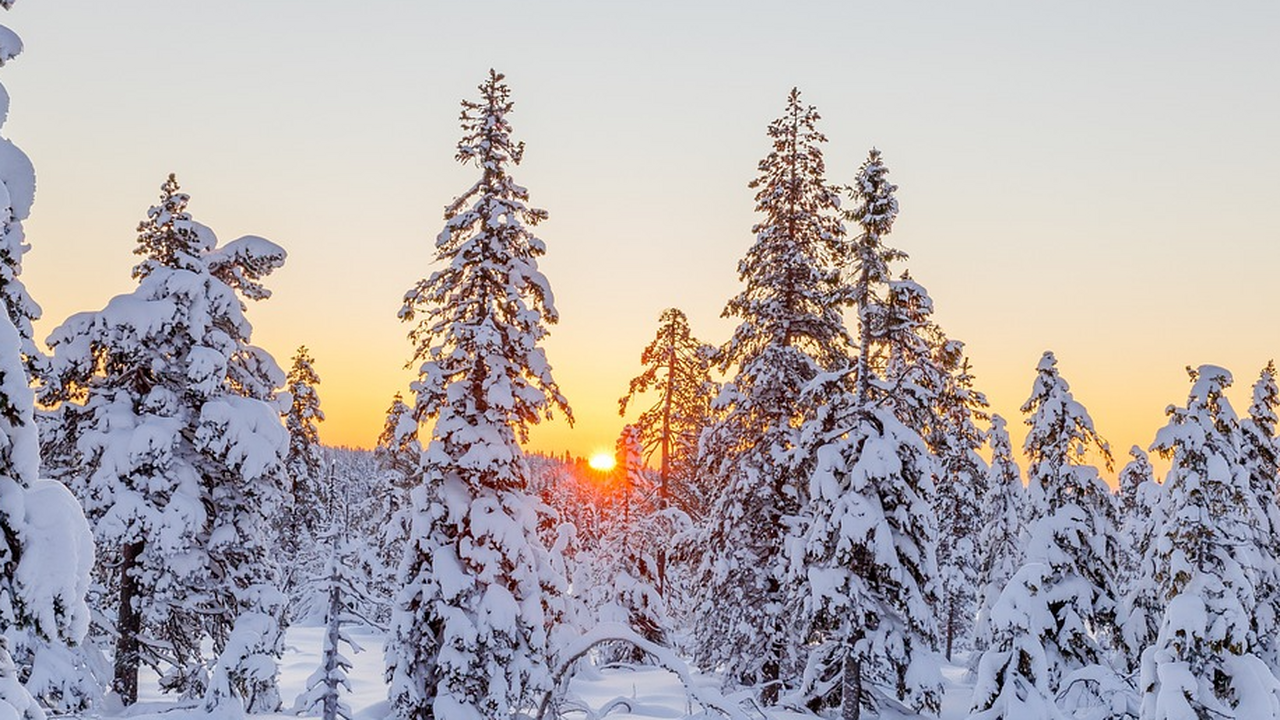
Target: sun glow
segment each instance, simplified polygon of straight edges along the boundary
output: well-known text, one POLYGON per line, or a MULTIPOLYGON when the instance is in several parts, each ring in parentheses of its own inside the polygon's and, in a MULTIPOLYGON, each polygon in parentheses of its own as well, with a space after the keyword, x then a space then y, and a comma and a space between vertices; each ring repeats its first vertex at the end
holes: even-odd
POLYGON ((605 472, 613 470, 616 464, 615 456, 610 453, 601 451, 593 454, 588 461, 589 467, 596 471, 605 472))

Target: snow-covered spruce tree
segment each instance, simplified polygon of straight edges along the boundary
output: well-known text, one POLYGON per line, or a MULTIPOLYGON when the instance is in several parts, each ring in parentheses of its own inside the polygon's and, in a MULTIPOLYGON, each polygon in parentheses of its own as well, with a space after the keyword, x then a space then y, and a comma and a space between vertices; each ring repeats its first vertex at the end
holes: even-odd
POLYGON ((932 500, 939 527, 937 558, 939 574, 939 604, 944 654, 950 662, 957 641, 971 642, 982 569, 979 559, 979 533, 983 525, 981 514, 984 492, 988 483, 989 468, 976 451, 984 444, 985 436, 974 421, 986 421, 988 403, 984 394, 974 389, 968 359, 962 356, 963 345, 957 341, 947 341, 935 350, 940 366, 950 369, 934 402, 937 420, 927 439, 941 470, 932 500))
POLYGON ((1253 386, 1248 415, 1240 424, 1242 437, 1242 460, 1248 476, 1251 505, 1255 513, 1249 520, 1259 557, 1256 581, 1257 605, 1252 616, 1256 652, 1275 672, 1280 673, 1280 558, 1280 508, 1277 504, 1277 494, 1280 489, 1280 445, 1276 438, 1277 408, 1280 404, 1280 391, 1277 387, 1275 362, 1269 362, 1253 386))
POLYGON ((1221 368, 1207 365, 1190 371, 1193 385, 1185 408, 1169 407, 1169 423, 1158 432, 1153 449, 1173 461, 1163 485, 1169 512, 1157 543, 1156 579, 1168 603, 1157 641, 1142 654, 1142 720, 1198 720, 1209 717, 1253 718, 1280 717, 1280 683, 1256 653, 1258 646, 1252 637, 1259 557, 1250 524, 1254 519, 1248 472, 1242 456, 1243 440, 1237 416, 1223 393, 1231 383, 1231 374, 1221 368))
POLYGON ((20 641, 29 660, 45 666, 54 663, 66 674, 59 677, 28 677, 33 693, 55 707, 81 707, 88 699, 88 674, 69 646, 81 642, 87 631, 90 613, 84 602, 93 555, 91 535, 78 503, 61 483, 38 479, 40 456, 34 413, 34 398, 27 379, 19 333, 5 313, 0 313, 0 709, 9 708, 11 718, 42 720, 45 714, 22 682, 9 651, 10 637, 20 641))
POLYGON ((1162 487, 1154 480, 1154 472, 1147 453, 1138 446, 1130 448, 1131 459, 1118 474, 1122 548, 1120 575, 1124 592, 1124 611, 1120 628, 1120 637, 1126 665, 1130 675, 1137 672, 1143 651, 1155 642, 1164 613, 1165 601, 1156 578, 1154 546, 1159 531, 1165 521, 1162 487))
POLYGON ((422 465, 422 450, 418 437, 418 425, 413 409, 404 402, 401 393, 397 392, 387 412, 383 427, 374 450, 374 458, 381 476, 376 492, 381 509, 375 555, 369 558, 375 593, 390 598, 399 590, 396 584, 396 571, 404 553, 404 542, 409 535, 411 519, 409 497, 412 486, 420 479, 418 474, 422 465))
POLYGON ((1012 455, 1012 449, 1005 418, 993 413, 987 439, 992 458, 979 512, 980 528, 975 555, 979 570, 977 585, 978 606, 974 630, 975 650, 982 651, 988 648, 992 640, 991 612, 1002 591, 1021 565, 1023 548, 1020 540, 1024 531, 1024 514, 1026 495, 1018 466, 1012 455))
POLYGON ((294 355, 286 380, 286 390, 292 399, 283 419, 289 435, 289 445, 284 464, 285 473, 288 483, 287 502, 276 524, 282 569, 282 587, 290 599, 292 609, 296 610, 298 598, 296 593, 305 572, 317 561, 315 538, 323 523, 332 518, 332 507, 323 484, 324 466, 317 424, 325 419, 317 390, 320 379, 314 368, 314 360, 304 345, 294 355))
POLYGON ((48 446, 55 467, 72 479, 94 525, 99 558, 96 568, 116 637, 114 692, 127 704, 136 701, 139 663, 162 667, 166 686, 196 697, 206 688, 200 642, 208 636, 218 654, 211 703, 236 694, 251 709, 275 709, 275 659, 280 655, 283 602, 267 547, 268 519, 282 501, 281 461, 288 443, 276 407, 265 401, 285 377, 266 353, 249 345, 251 329, 242 299, 269 296, 260 279, 284 262, 285 251, 262 238, 247 236, 220 247, 211 230, 193 221, 185 209, 188 201, 171 175, 162 187, 161 201, 139 226, 135 291, 112 299, 103 310, 74 315, 50 335, 51 372, 41 400, 55 409, 48 446))
POLYGON ((530 426, 557 408, 571 418, 540 344, 557 317, 548 283, 536 265, 546 246, 530 230, 548 215, 527 205, 528 194, 508 173, 522 158, 524 145, 513 141, 508 117, 513 105, 503 75, 492 71, 480 88, 480 101, 464 101, 457 159, 481 169, 478 181, 445 209, 445 227, 435 242, 440 268, 409 291, 399 317, 415 324, 410 334, 420 371, 414 384, 416 420, 432 422, 431 441, 422 459, 421 483, 413 489, 411 534, 398 574, 403 588, 397 597, 386 651, 393 713, 404 720, 470 720, 507 718, 531 706, 550 686, 548 634, 557 617, 565 584, 537 536, 537 501, 526 493, 529 469, 519 445, 530 426))
POLYGON ((705 485, 706 476, 697 472, 699 438, 712 419, 711 404, 719 390, 710 376, 710 358, 715 350, 692 336, 685 313, 674 307, 661 312, 657 334, 641 354, 642 373, 631 380, 627 394, 619 400, 619 414, 625 416, 628 407, 644 394, 652 393, 656 399, 652 405, 640 413, 634 424, 640 431, 645 458, 657 458, 660 478, 658 504, 663 509, 675 505, 693 518, 704 515, 718 488, 705 485))
POLYGON ((1054 570, 1043 563, 1033 562, 1021 566, 1009 580, 990 609, 990 643, 978 658, 977 677, 973 692, 968 720, 1066 720, 1068 716, 1058 708, 1050 682, 1050 662, 1044 639, 1056 633, 1056 617, 1045 609, 1063 599, 1070 600, 1070 595, 1045 596, 1059 587, 1053 579, 1054 570))
MULTIPOLYGON (((1031 396, 1022 408, 1029 430, 1024 446, 1028 459, 1030 514, 1024 561, 1045 566, 1036 592, 1026 601, 1044 604, 1036 611, 1048 618, 1033 618, 1047 662, 1044 681, 1067 714, 1099 706, 1112 706, 1119 680, 1109 664, 1111 646, 1118 643, 1116 558, 1120 556, 1112 495, 1095 467, 1084 462, 1085 454, 1093 448, 1110 464, 1109 448, 1097 433, 1086 409, 1072 397, 1068 384, 1059 374, 1053 354, 1046 351, 1038 365, 1031 396)), ((985 686, 999 685, 1000 679, 986 676, 983 671, 1000 672, 1001 664, 983 658, 979 664, 978 684, 985 686)), ((1003 637, 997 627, 988 654, 1005 652, 1010 641, 1006 634, 1028 631, 1010 624, 1003 637)), ((975 703, 974 711, 986 709, 975 703)))
POLYGON ((344 626, 357 622, 372 624, 371 620, 360 613, 360 608, 372 603, 365 590, 370 579, 358 570, 360 566, 358 549, 336 525, 328 532, 328 559, 321 571, 309 578, 309 596, 323 598, 324 607, 322 615, 326 629, 320 667, 308 678, 306 690, 295 702, 295 710, 298 714, 319 712, 323 720, 352 719, 351 707, 341 699, 341 690, 352 691, 347 674, 352 668, 351 661, 343 655, 341 646, 345 644, 354 654, 363 650, 346 631, 344 626))
POLYGON ((919 433, 900 420, 891 383, 876 375, 868 357, 876 343, 885 341, 885 298, 891 261, 906 256, 883 243, 897 215, 897 201, 879 152, 873 149, 860 169, 854 185, 855 206, 848 216, 861 230, 852 244, 852 300, 858 305, 860 354, 855 365, 856 385, 851 394, 830 375, 810 385, 809 396, 827 394, 816 418, 806 428, 805 446, 814 448, 816 460, 808 486, 803 538, 793 546, 792 573, 802 578, 805 636, 815 643, 806 672, 806 682, 816 686, 808 692, 838 699, 844 720, 860 718, 863 707, 878 704, 878 688, 885 688, 892 698, 922 712, 938 712, 942 680, 931 648, 934 632, 936 520, 929 502, 938 468, 919 433))
POLYGON ((787 523, 800 512, 806 481, 813 468, 812 458, 798 455, 800 424, 807 414, 796 393, 821 373, 845 366, 850 342, 840 314, 845 301, 837 267, 843 234, 837 191, 826 182, 818 113, 791 90, 784 114, 767 128, 773 149, 759 164, 760 175, 749 184, 756 192, 756 211, 764 217, 753 228, 757 239, 737 267, 744 289, 728 302, 722 316, 741 321, 717 357, 722 371, 737 370, 716 403, 723 415, 704 435, 703 466, 722 489, 707 519, 698 543, 706 550, 696 571, 694 655, 700 667, 721 670, 729 680, 759 689, 765 705, 775 704, 787 675, 782 670, 796 657, 798 645, 792 609, 787 607, 786 566, 787 523))
MULTIPOLYGON (((34 201, 35 173, 29 158, 7 138, 0 138, 0 437, 0 644, 0 706, 10 706, 17 716, 34 719, 42 716, 41 704, 61 713, 85 710, 100 694, 80 646, 89 624, 85 598, 92 555, 92 539, 79 505, 60 483, 39 479, 40 457, 30 381, 45 369, 44 359, 33 341, 31 323, 41 313, 21 282, 22 258, 27 249, 23 225, 34 201), (11 649, 18 658, 17 666, 9 655, 11 649)), ((22 50, 22 42, 9 28, 0 25, 0 67, 15 57, 22 50)), ((8 116, 9 96, 0 85, 0 126, 8 116)), ((0 3, 7 10, 13 3, 0 3)))

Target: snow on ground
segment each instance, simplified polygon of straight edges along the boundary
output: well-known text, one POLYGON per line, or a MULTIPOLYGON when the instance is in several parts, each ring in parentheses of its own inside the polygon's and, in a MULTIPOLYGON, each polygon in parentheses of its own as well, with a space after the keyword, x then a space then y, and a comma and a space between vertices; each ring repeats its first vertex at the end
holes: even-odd
MULTIPOLYGON (((678 678, 665 670, 643 666, 620 666, 601 670, 589 669, 576 675, 569 690, 572 698, 585 702, 597 716, 615 720, 668 720, 688 717, 701 710, 688 697, 678 678)), ((354 665, 349 677, 353 689, 343 697, 354 712, 355 720, 383 720, 388 716, 387 688, 383 678, 383 631, 366 627, 352 627, 347 632, 364 650, 358 654, 346 653, 354 665)), ((294 701, 305 689, 307 678, 319 667, 324 627, 294 627, 289 629, 286 640, 286 653, 280 667, 280 688, 285 707, 282 714, 255 717, 284 719, 298 717, 290 712, 294 701)), ((174 712, 174 699, 159 692, 155 674, 145 673, 140 679, 139 702, 122 715, 139 720, 178 720, 186 713, 174 712)), ((963 720, 967 713, 972 685, 965 681, 965 666, 943 665, 945 689, 940 720, 963 720)), ((798 720, 813 716, 780 711, 773 716, 778 720, 798 720)), ((718 682, 709 676, 695 676, 698 683, 714 688, 718 682)), ((577 712, 572 717, 584 717, 577 712)))

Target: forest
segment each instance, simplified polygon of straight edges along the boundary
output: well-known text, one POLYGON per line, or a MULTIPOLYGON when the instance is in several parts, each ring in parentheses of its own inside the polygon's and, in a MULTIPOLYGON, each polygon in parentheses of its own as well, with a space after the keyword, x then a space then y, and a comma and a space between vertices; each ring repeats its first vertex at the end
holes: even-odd
MULTIPOLYGON (((559 318, 536 227, 549 216, 514 178, 525 151, 511 123, 515 104, 504 74, 491 70, 462 106, 456 160, 475 176, 445 207, 431 266, 404 295, 399 313, 416 379, 391 400, 374 450, 323 445, 322 361, 300 346, 285 368, 252 340, 251 306, 270 300, 269 277, 287 262, 286 248, 252 234, 225 242, 192 215, 193 200, 170 173, 137 227, 131 290, 65 319, 43 340, 32 329, 41 309, 21 279, 36 178, 30 159, 7 138, 0 145, 0 631, 0 718, 321 716, 325 720, 485 720, 575 718, 967 718, 971 720, 1179 720, 1280 718, 1280 451, 1276 367, 1260 368, 1243 413, 1231 406, 1232 372, 1210 364, 1189 368, 1186 398, 1173 398, 1154 443, 1118 459, 1046 350, 1018 419, 992 414, 964 347, 936 321, 934 301, 890 238, 900 209, 886 157, 873 147, 847 185, 828 177, 819 112, 794 88, 766 130, 752 191, 757 220, 737 268, 740 287, 722 311, 737 327, 719 344, 699 339, 682 309, 664 309, 617 404, 625 425, 611 463, 524 450, 532 426, 573 414, 542 345, 559 318), (1008 424, 1025 423, 1026 442, 1015 450, 1008 424)), ((0 65, 22 51, 20 39, 0 31, 0 65)))

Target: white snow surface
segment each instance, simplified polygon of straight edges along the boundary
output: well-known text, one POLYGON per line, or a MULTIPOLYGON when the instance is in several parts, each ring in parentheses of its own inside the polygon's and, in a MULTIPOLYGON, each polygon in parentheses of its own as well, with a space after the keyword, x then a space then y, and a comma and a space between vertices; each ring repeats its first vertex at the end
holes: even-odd
MULTIPOLYGON (((615 720, 668 720, 684 718, 699 720, 724 717, 703 709, 690 698, 678 675, 658 667, 621 665, 600 669, 590 667, 578 671, 570 685, 569 696, 586 704, 597 716, 615 720)), ((383 673, 383 632, 366 626, 350 626, 345 630, 364 650, 347 656, 353 667, 348 677, 352 688, 342 698, 352 708, 354 720, 385 720, 390 713, 383 673)), ((284 658, 280 664, 279 684, 284 707, 289 708, 297 697, 305 693, 308 678, 321 663, 325 627, 292 627, 288 631, 284 658)), ((145 670, 140 678, 139 703, 126 711, 107 709, 102 717, 127 717, 133 720, 182 720, 221 717, 227 713, 207 713, 198 705, 183 708, 172 696, 161 695, 154 675, 145 670)), ((965 682, 965 658, 957 655, 956 664, 943 666, 945 681, 942 711, 937 720, 963 720, 967 717, 972 687, 965 682)), ((691 678, 696 687, 719 697, 718 679, 695 672, 691 678)), ((798 711, 776 710, 766 720, 809 720, 816 716, 798 711)), ((887 709, 880 715, 864 713, 864 720, 913 720, 917 716, 903 715, 887 709)), ((299 715, 285 713, 252 716, 269 720, 318 716, 318 712, 299 715)), ((748 714, 751 718, 762 718, 753 708, 748 714)), ((584 717, 580 712, 569 716, 584 717)))

